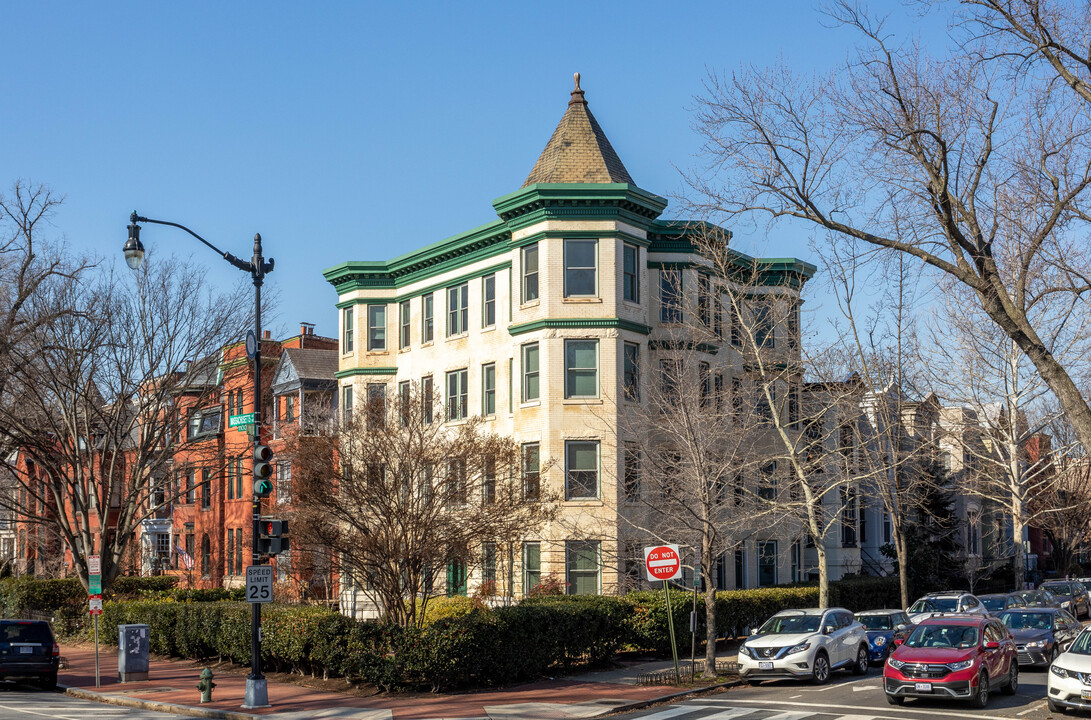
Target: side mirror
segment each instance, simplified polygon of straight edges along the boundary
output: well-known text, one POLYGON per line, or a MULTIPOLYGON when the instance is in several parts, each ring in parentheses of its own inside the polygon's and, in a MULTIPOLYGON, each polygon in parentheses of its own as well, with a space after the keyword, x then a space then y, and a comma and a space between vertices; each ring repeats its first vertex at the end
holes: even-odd
POLYGON ((907 628, 908 627, 904 624, 899 624, 894 627, 895 631, 900 632, 904 632, 907 628))
POLYGON ((895 637, 893 640, 894 645, 899 646, 903 644, 904 640, 904 638, 900 637, 895 637))
POLYGON ((985 650, 995 650, 999 648, 999 642, 995 641, 990 641, 985 644, 985 650))
POLYGON ((822 634, 825 635, 831 635, 834 629, 832 626, 827 625, 822 627, 822 634))

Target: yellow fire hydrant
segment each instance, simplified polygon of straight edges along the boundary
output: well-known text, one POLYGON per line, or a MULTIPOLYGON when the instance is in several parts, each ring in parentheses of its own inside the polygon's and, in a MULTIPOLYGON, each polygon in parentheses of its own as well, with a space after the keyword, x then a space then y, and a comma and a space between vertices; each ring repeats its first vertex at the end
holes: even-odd
POLYGON ((212 681, 213 673, 207 666, 203 670, 200 676, 200 681, 197 686, 201 693, 201 703, 208 703, 212 701, 212 689, 217 685, 212 681))

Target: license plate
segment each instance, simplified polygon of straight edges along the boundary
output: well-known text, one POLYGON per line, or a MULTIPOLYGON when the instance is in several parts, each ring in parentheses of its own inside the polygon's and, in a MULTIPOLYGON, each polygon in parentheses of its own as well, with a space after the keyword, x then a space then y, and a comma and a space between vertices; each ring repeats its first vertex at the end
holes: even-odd
POLYGON ((758 665, 759 670, 772 670, 774 666, 774 662, 759 662, 758 665))
POLYGON ((1085 690, 1081 691, 1081 699, 1084 700, 1091 700, 1091 690, 1085 690))
POLYGON ((915 684, 915 692, 925 692, 929 693, 933 691, 932 683, 927 683, 919 682, 915 684))
POLYGON ((31 647, 27 646, 21 646, 19 649, 20 654, 31 654, 33 650, 31 647))

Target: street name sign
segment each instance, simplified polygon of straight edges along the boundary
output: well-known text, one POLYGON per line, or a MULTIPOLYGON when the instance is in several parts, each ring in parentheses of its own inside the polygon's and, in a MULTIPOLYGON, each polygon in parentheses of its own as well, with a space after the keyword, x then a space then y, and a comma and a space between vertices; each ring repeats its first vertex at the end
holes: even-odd
POLYGON ((102 592, 101 581, 101 557, 98 555, 91 555, 87 557, 88 571, 88 592, 89 596, 100 596, 102 592))
POLYGON ((234 428, 254 424, 255 413, 244 413, 246 414, 230 415, 229 419, 228 428, 234 428))
POLYGON ((659 545, 644 548, 647 577, 650 581, 666 581, 678 579, 682 574, 681 559, 678 545, 659 545))
POLYGON ((273 568, 268 565, 258 565, 246 567, 246 600, 251 603, 269 603, 273 601, 272 583, 273 579, 273 568))

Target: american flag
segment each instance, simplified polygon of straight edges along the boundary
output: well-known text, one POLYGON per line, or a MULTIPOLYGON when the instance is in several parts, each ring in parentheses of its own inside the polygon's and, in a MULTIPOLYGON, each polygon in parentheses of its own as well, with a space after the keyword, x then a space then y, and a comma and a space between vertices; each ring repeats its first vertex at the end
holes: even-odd
POLYGON ((175 550, 182 560, 187 570, 188 569, 192 569, 194 564, 193 558, 180 546, 176 546, 175 550))

